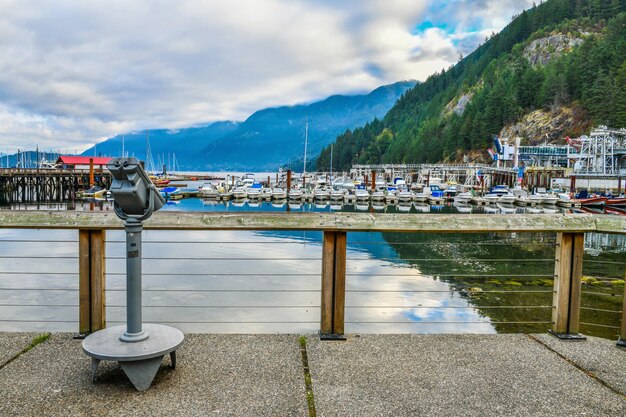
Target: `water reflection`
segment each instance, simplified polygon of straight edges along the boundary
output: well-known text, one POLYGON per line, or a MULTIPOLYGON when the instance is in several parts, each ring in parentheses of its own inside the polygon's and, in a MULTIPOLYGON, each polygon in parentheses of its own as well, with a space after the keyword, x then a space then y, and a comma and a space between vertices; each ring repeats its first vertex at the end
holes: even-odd
MULTIPOLYGON (((440 332, 545 331, 549 326, 554 266, 554 234, 457 234, 349 233, 346 306, 346 332, 440 332), (524 323, 531 321, 544 322, 536 325, 524 323), (514 309, 510 306, 525 306, 530 308, 514 309)), ((215 332, 316 332, 319 326, 320 306, 321 232, 189 232, 147 231, 144 240, 144 320, 170 323, 186 331, 215 332)), ((77 233, 73 231, 4 230, 0 232, 0 249, 5 257, 0 260, 0 330, 50 330, 77 331, 77 233)), ((394 205, 297 203, 256 201, 220 202, 213 200, 186 199, 164 207, 165 211, 354 211, 396 213, 527 213, 545 208, 494 206, 403 204, 394 205)), ((584 275, 594 277, 623 277, 625 237, 586 234, 584 275)), ((124 321, 124 234, 118 230, 107 232, 107 315, 110 325, 124 321)), ((591 280, 585 284, 594 292, 583 293, 583 306, 619 311, 621 307, 620 288, 611 281, 591 280)), ((611 326, 618 324, 619 315, 583 310, 581 321, 611 326)), ((75 202, 71 210, 112 210, 111 202, 75 202)), ((583 333, 614 337, 614 328, 583 327, 583 333)), ((67 210, 67 205, 51 204, 46 209, 67 210)))

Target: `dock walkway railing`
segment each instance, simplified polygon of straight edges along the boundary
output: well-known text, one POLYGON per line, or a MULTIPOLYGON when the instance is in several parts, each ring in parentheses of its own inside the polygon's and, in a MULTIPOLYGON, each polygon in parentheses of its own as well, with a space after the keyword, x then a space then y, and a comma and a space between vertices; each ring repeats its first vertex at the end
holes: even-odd
MULTIPOLYGON (((491 232, 522 233, 545 232, 557 234, 556 242, 551 327, 552 333, 564 337, 575 337, 579 332, 580 321, 582 265, 585 233, 626 234, 626 218, 617 216, 577 214, 535 215, 508 216, 504 215, 430 215, 339 213, 214 213, 158 212, 145 225, 145 230, 167 230, 190 231, 194 230, 247 231, 323 231, 321 276, 320 335, 327 338, 342 337, 344 332, 346 297, 347 234, 353 232, 454 233, 487 233, 491 232)), ((79 299, 79 332, 84 333, 93 332, 106 327, 105 300, 105 266, 106 230, 123 230, 123 224, 112 212, 0 211, 0 228, 15 229, 69 229, 78 231, 79 299)), ((626 341, 626 296, 621 313, 620 339, 626 341)))

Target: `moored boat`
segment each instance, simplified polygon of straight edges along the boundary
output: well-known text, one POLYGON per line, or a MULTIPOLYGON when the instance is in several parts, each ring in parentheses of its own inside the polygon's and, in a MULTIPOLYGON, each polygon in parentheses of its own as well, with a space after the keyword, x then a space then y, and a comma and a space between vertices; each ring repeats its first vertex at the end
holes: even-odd
POLYGON ((424 192, 418 192, 414 193, 413 201, 420 203, 423 203, 428 201, 429 195, 428 193, 423 191, 424 192))
POLYGON ((414 195, 410 190, 406 189, 398 191, 397 196, 399 202, 411 202, 413 199, 414 195))
POLYGON ((179 189, 176 187, 167 187, 162 189, 161 188, 160 192, 163 197, 167 199, 171 199, 179 193, 179 189))
POLYGON ((561 207, 580 207, 580 203, 577 199, 572 199, 569 194, 565 193, 558 193, 557 196, 558 200, 555 204, 561 207))
POLYGON ((378 202, 380 201, 384 201, 385 197, 385 193, 381 190, 375 190, 371 195, 371 199, 374 203, 374 201, 378 202))
POLYGON ((358 188, 355 192, 355 194, 356 200, 361 202, 364 201, 369 201, 370 197, 370 195, 367 189, 362 188, 358 188))
POLYGON ((274 187, 273 189, 272 187, 271 195, 273 200, 282 200, 286 199, 287 195, 287 193, 285 189, 278 187, 274 187))
POLYGON ((601 208, 605 206, 608 199, 607 197, 601 197, 603 196, 599 197, 592 197, 579 199, 581 206, 586 207, 592 207, 601 208))
POLYGON ((453 199, 454 203, 459 204, 468 204, 472 198, 472 194, 469 192, 464 192, 454 196, 453 199))
POLYGON ((324 187, 318 187, 314 189, 314 199, 317 200, 324 200, 329 198, 330 194, 329 190, 324 187))
POLYGON ((331 190, 329 194, 331 201, 341 201, 343 200, 346 193, 346 190, 342 189, 337 190, 333 189, 334 190, 331 190))
POLYGON ((559 201, 559 197, 553 194, 544 194, 542 204, 547 205, 557 205, 555 204, 559 201))
POLYGON ((512 204, 516 201, 517 197, 513 194, 509 192, 501 194, 498 198, 496 202, 503 204, 512 204))
POLYGON ((289 190, 288 196, 290 200, 301 200, 303 196, 303 193, 301 189, 297 189, 293 188, 289 190))
POLYGON ((203 198, 217 198, 219 197, 219 193, 218 189, 211 184, 209 183, 205 183, 200 186, 198 190, 199 190, 199 195, 203 198))
POLYGON ((241 187, 235 187, 232 191, 232 195, 234 199, 238 199, 238 200, 247 198, 248 194, 248 192, 245 188, 241 187))
POLYGON ((608 206, 615 207, 626 207, 626 198, 621 197, 619 198, 608 198, 606 202, 607 207, 608 206))
POLYGON ((500 195, 495 193, 488 193, 483 197, 484 201, 490 204, 496 203, 499 199, 500 195))

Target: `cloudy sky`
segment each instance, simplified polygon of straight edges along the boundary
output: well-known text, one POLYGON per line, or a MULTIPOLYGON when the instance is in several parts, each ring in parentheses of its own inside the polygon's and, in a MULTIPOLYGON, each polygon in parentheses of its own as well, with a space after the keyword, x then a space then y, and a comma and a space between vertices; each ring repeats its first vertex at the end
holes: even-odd
POLYGON ((140 0, 74 1, 0 0, 0 152, 14 152, 18 149, 83 150, 108 137, 135 130, 192 126, 219 120, 243 120, 254 111, 265 107, 314 101, 332 94, 363 93, 381 85, 409 79, 423 80, 429 75, 456 62, 460 54, 467 55, 492 32, 500 31, 514 15, 531 6, 533 0, 342 0, 140 0))

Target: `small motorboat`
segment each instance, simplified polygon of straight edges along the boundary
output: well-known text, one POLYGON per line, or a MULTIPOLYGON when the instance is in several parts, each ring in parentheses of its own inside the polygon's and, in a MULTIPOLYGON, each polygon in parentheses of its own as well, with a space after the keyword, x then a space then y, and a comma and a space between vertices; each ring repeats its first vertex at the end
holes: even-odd
POLYGON ((261 195, 261 188, 248 188, 248 199, 252 200, 256 200, 260 199, 261 195))
POLYGON ((448 183, 448 186, 443 190, 443 194, 444 198, 449 199, 450 199, 456 196, 459 192, 458 188, 456 183, 448 183))
POLYGON ((235 187, 232 191, 232 197, 235 199, 239 200, 247 198, 248 194, 248 192, 246 188, 242 187, 235 187))
POLYGON ((557 205, 555 204, 559 201, 559 197, 553 194, 544 194, 542 204, 547 205, 557 205))
POLYGON ((500 194, 494 193, 488 193, 483 197, 484 201, 488 204, 492 204, 497 203, 500 197, 500 194))
POLYGON ((355 192, 355 196, 357 201, 369 201, 370 197, 370 195, 367 189, 362 188, 358 188, 355 192))
POLYGON ((263 187, 260 192, 261 198, 264 200, 271 200, 272 196, 272 189, 268 187, 263 187))
POLYGON ((505 204, 512 204, 516 201, 517 197, 513 194, 509 192, 501 194, 500 195, 497 200, 498 203, 505 204))
POLYGON ((209 183, 205 183, 199 187, 199 195, 203 198, 218 198, 219 196, 219 190, 211 184, 209 183))
POLYGON ((273 189, 272 187, 271 195, 273 200, 282 200, 286 199, 287 195, 287 191, 282 188, 278 187, 274 187, 273 189))
POLYGON ((314 189, 314 199, 317 200, 322 200, 329 199, 330 195, 330 194, 329 190, 324 187, 318 187, 314 189))
POLYGON ((342 189, 337 190, 333 189, 329 194, 331 202, 332 201, 343 201, 345 194, 346 194, 346 190, 342 189))
POLYGON ((251 186, 247 187, 246 186, 248 193, 248 199, 253 199, 251 200, 260 199, 261 195, 262 185, 263 184, 254 182, 251 186))
POLYGON ((385 202, 388 204, 395 204, 399 201, 398 199, 397 190, 388 190, 386 195, 385 196, 385 202))
POLYGON ((402 203, 407 203, 412 201, 414 197, 414 195, 410 190, 406 189, 398 191, 397 196, 399 202, 402 203))
POLYGON ((428 201, 429 195, 427 192, 416 192, 413 197, 414 201, 420 203, 424 203, 428 201))
POLYGON ((150 180, 158 187, 163 187, 169 184, 170 183, 170 179, 159 178, 154 176, 150 176, 150 180))
POLYGON ((293 188, 289 190, 288 196, 290 200, 298 201, 302 199, 303 195, 303 193, 301 189, 297 189, 293 188))
POLYGON ((581 206, 586 207, 590 207, 601 208, 605 206, 609 198, 605 197, 588 197, 590 198, 585 198, 579 199, 581 206))
POLYGON ((558 201, 556 203, 557 206, 569 208, 567 207, 580 207, 580 203, 578 200, 571 198, 569 194, 565 193, 561 193, 557 194, 558 201))
POLYGON ((384 201, 385 199, 385 195, 384 191, 380 190, 375 190, 371 195, 371 199, 373 202, 377 202, 384 201))
POLYGON ((472 198, 472 194, 469 192, 464 192, 459 194, 458 194, 453 197, 453 200, 455 204, 468 204, 472 198))
POLYGON ((178 188, 176 187, 167 187, 162 189, 161 188, 160 192, 163 197, 167 199, 170 199, 180 192, 178 188))

